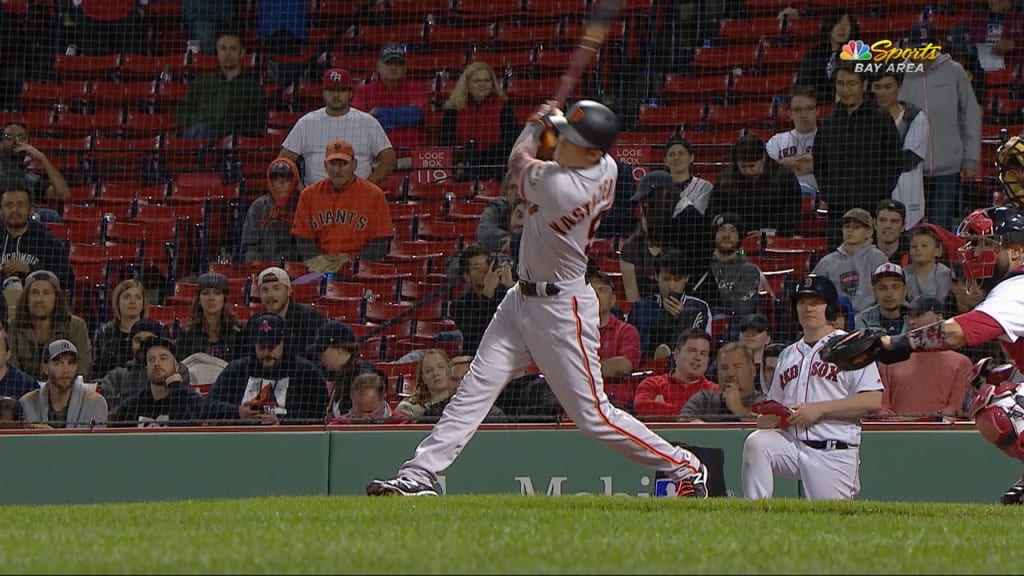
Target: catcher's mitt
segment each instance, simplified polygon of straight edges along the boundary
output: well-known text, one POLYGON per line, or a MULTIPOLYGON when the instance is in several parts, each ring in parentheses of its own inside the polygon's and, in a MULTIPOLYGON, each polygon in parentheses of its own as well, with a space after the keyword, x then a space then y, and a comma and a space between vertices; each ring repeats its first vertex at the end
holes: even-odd
POLYGON ((884 349, 881 343, 881 337, 887 334, 884 330, 876 328, 871 328, 864 330, 859 330, 840 338, 834 338, 822 349, 820 356, 824 361, 834 364, 843 371, 858 370, 876 361, 877 357, 884 349))

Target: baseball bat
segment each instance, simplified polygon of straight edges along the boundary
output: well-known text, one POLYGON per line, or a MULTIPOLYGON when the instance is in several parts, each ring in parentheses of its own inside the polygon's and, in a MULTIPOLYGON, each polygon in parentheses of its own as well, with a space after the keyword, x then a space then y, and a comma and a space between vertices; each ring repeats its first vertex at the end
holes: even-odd
POLYGON ((612 24, 622 8, 623 0, 597 0, 597 4, 586 24, 583 36, 579 41, 570 61, 569 66, 560 78, 560 82, 554 94, 553 99, 560 104, 564 102, 583 75, 591 66, 595 60, 597 54, 606 41, 612 24))

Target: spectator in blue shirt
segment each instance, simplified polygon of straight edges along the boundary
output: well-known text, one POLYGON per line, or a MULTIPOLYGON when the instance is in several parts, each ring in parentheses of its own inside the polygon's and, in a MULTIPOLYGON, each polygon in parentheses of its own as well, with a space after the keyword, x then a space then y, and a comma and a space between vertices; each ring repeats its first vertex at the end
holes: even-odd
POLYGON ((694 263, 688 260, 685 253, 679 250, 670 249, 664 252, 658 257, 655 264, 657 279, 658 293, 643 298, 634 304, 627 320, 638 329, 641 339, 641 352, 644 357, 652 358, 660 345, 670 346, 684 330, 691 329, 704 330, 711 334, 711 312, 709 306, 704 300, 686 295, 685 290, 690 279, 694 274, 694 263))
POLYGON ((39 383, 33 378, 16 368, 10 361, 11 357, 7 332, 0 328, 0 397, 10 397, 16 399, 29 392, 39 388, 39 383))

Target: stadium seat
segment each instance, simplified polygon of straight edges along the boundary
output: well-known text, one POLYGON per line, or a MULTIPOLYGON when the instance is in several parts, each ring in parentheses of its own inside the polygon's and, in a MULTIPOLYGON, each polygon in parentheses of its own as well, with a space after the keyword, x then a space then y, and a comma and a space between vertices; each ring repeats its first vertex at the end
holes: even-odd
POLYGON ((124 80, 156 80, 163 74, 169 74, 176 78, 184 72, 184 56, 180 53, 169 55, 151 55, 128 53, 123 55, 117 74, 124 80))
POLYGON ((728 76, 723 74, 716 74, 692 77, 673 74, 666 74, 662 93, 664 98, 672 102, 704 102, 710 99, 725 96, 728 88, 728 76))
POLYGON ((83 114, 71 112, 65 112, 58 115, 53 125, 54 130, 59 137, 66 137, 87 136, 96 132, 113 133, 120 132, 124 116, 124 110, 100 110, 93 114, 83 114))
POLYGON ((749 45, 752 39, 756 40, 763 37, 778 37, 781 33, 781 21, 775 17, 763 17, 747 19, 729 19, 725 18, 720 20, 716 39, 723 44, 731 45, 736 44, 749 45))
POLYGON ((709 104, 706 115, 706 121, 709 128, 713 130, 723 130, 729 128, 765 128, 773 126, 775 116, 774 112, 775 106, 769 99, 765 101, 746 104, 728 105, 709 104))
MULTIPOLYGON (((539 45, 547 47, 555 47, 562 41, 563 37, 558 22, 545 22, 537 24, 518 24, 509 23, 499 25, 494 38, 494 42, 503 49, 509 49, 529 47, 539 45)), ((568 63, 568 56, 564 61, 568 63)))
POLYGON ((753 67, 758 51, 752 46, 721 46, 717 47, 696 47, 692 66, 700 74, 723 73, 736 68, 747 70, 753 67))
POLYGON ((101 79, 112 76, 119 66, 120 54, 97 56, 89 56, 57 54, 54 61, 53 69, 61 80, 77 79, 82 80, 101 79))
POLYGON ((388 256, 393 257, 411 256, 420 257, 426 256, 431 257, 448 257, 457 253, 459 249, 457 242, 450 239, 446 240, 421 240, 412 241, 394 241, 388 256))
POLYGON ((759 67, 767 72, 791 72, 795 73, 798 69, 806 52, 813 46, 809 44, 790 46, 786 46, 763 41, 758 46, 756 63, 759 67))
POLYGON ((91 81, 87 99, 98 108, 135 109, 145 104, 154 102, 157 89, 157 83, 152 81, 114 82, 104 81, 91 81))
POLYGON ((490 65, 498 74, 507 69, 514 73, 528 71, 534 59, 534 48, 530 48, 514 50, 509 49, 496 51, 491 51, 477 50, 473 51, 470 57, 471 62, 481 61, 490 65))
POLYGON ((396 284, 389 280, 366 282, 327 280, 323 286, 323 298, 332 299, 341 299, 371 297, 375 299, 384 299, 388 301, 394 300, 396 296, 396 284))
POLYGON ((400 293, 400 301, 409 301, 413 302, 425 299, 425 298, 441 294, 437 299, 443 299, 445 295, 441 292, 449 288, 448 284, 431 283, 414 281, 409 279, 401 279, 399 291, 400 293))
MULTIPOLYGON (((420 239, 451 240, 460 238, 471 243, 475 241, 476 235, 477 222, 470 220, 444 221, 435 219, 420 219, 417 227, 414 231, 414 239, 420 239)), ((460 245, 460 251, 465 242, 460 245)))
POLYGON ((732 95, 741 100, 757 99, 762 100, 776 96, 784 96, 788 95, 794 83, 795 77, 791 72, 767 75, 752 75, 748 74, 732 76, 730 91, 732 95))
POLYGON ((664 128, 680 126, 684 126, 688 128, 700 126, 704 121, 706 106, 703 102, 698 104, 685 104, 673 106, 641 106, 637 122, 637 129, 645 130, 655 128, 664 128))
POLYGON ((403 278, 424 279, 428 271, 429 261, 421 260, 410 260, 412 261, 390 262, 358 262, 353 267, 354 272, 353 280, 357 281, 368 280, 380 280, 385 279, 396 280, 403 278))
POLYGON ((403 384, 407 381, 415 383, 419 362, 406 362, 402 363, 394 362, 379 362, 374 365, 384 373, 387 380, 387 385, 388 399, 393 400, 398 398, 398 394, 402 389, 403 384))
POLYGON ((444 214, 444 218, 455 219, 472 219, 477 222, 487 205, 481 202, 453 201, 447 204, 447 210, 444 214))
POLYGON ((47 83, 31 81, 27 81, 22 84, 22 89, 19 97, 23 108, 27 110, 51 110, 57 104, 72 107, 79 106, 86 101, 89 90, 89 84, 85 81, 68 81, 57 83, 47 83))
POLYGON ((331 298, 321 297, 313 302, 314 307, 323 313, 327 318, 341 320, 347 323, 360 323, 365 321, 364 311, 364 298, 351 297, 345 298, 331 298))

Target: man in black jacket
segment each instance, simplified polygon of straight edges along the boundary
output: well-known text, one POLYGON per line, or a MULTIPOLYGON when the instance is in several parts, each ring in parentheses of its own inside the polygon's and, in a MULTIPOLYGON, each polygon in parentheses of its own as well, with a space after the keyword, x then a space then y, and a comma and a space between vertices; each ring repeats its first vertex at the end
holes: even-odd
POLYGON ((713 189, 706 215, 711 218, 723 213, 734 213, 742 224, 741 236, 765 229, 773 229, 781 236, 793 236, 794 226, 802 207, 801 189, 795 173, 789 168, 780 164, 768 156, 763 142, 754 134, 744 134, 731 148, 731 162, 723 171, 713 189))
POLYGON ((840 63, 835 79, 839 102, 833 112, 826 116, 815 138, 814 157, 814 172, 819 185, 820 194, 829 207, 826 228, 829 249, 835 249, 842 242, 842 216, 852 208, 862 208, 872 214, 881 199, 890 198, 903 168, 900 135, 891 117, 879 108, 873 99, 865 97, 868 82, 864 73, 855 71, 854 61, 844 61, 840 63))
POLYGON ((498 261, 494 258, 479 244, 473 244, 464 249, 459 256, 459 268, 469 289, 465 294, 451 302, 449 313, 462 335, 462 353, 469 355, 475 355, 483 335, 503 298, 506 292, 513 284, 511 266, 498 261))
POLYGON ((264 424, 290 423, 297 420, 322 422, 328 400, 326 383, 323 375, 316 365, 296 355, 295 348, 285 321, 275 314, 265 312, 251 318, 247 326, 247 336, 253 347, 253 353, 228 364, 214 383, 209 394, 209 399, 238 406, 241 419, 254 419, 264 424))
POLYGON ((10 277, 18 277, 23 279, 32 272, 38 270, 49 270, 57 276, 62 286, 74 286, 74 280, 67 252, 63 244, 44 224, 30 220, 32 205, 29 193, 24 185, 15 181, 0 195, 0 209, 3 219, 3 225, 0 229, 0 279, 5 280, 10 277))
POLYGON ((239 419, 239 408, 231 404, 204 399, 184 382, 176 356, 174 343, 163 337, 149 337, 142 343, 148 387, 130 397, 111 413, 111 421, 135 423, 140 427, 158 427, 168 425, 199 425, 202 421, 224 419, 239 419))
POLYGON ((314 344, 317 330, 326 320, 325 316, 310 305, 293 301, 290 277, 286 271, 279 267, 269 267, 260 272, 257 282, 260 299, 265 311, 277 315, 285 321, 290 343, 300 354, 304 354, 308 348, 314 344))

